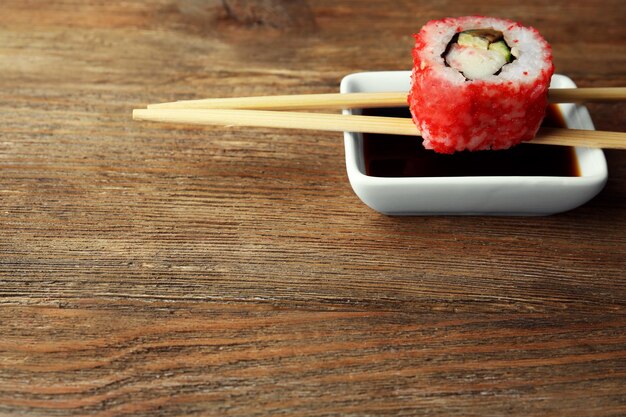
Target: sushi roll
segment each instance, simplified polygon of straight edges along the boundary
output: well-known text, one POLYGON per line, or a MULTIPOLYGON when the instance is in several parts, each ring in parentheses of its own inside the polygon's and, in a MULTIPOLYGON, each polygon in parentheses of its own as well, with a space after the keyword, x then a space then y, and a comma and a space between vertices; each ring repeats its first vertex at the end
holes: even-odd
POLYGON ((505 149, 534 137, 546 112, 548 87, 554 70, 550 46, 534 28, 530 28, 509 20, 477 16, 469 16, 431 21, 425 25, 415 37, 415 46, 413 52, 414 63, 408 100, 413 120, 423 136, 425 148, 441 153, 469 150, 505 149))

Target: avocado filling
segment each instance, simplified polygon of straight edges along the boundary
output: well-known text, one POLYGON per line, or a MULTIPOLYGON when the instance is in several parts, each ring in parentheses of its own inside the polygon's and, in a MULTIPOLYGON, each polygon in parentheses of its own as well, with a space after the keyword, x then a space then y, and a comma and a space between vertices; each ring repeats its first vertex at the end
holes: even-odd
POLYGON ((462 73, 467 80, 477 80, 484 79, 492 75, 499 73, 503 66, 513 61, 519 54, 517 48, 510 48, 504 40, 502 32, 491 29, 476 29, 462 32, 453 38, 444 53, 444 57, 446 64, 462 73))

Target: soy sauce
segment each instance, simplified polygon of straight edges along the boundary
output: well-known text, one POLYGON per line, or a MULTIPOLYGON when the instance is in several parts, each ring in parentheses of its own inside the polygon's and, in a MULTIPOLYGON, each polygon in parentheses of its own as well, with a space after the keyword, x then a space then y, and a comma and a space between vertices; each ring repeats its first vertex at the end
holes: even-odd
MULTIPOLYGON (((380 177, 430 177, 483 176, 559 176, 568 177, 581 176, 573 147, 544 145, 521 144, 507 150, 490 151, 458 152, 451 155, 438 154, 430 150, 423 149, 421 137, 363 134, 363 144, 366 175, 380 177)), ((408 108, 365 109, 362 114, 392 117, 411 117, 408 108)), ((550 105, 542 126, 565 127, 564 121, 556 106, 550 105)))

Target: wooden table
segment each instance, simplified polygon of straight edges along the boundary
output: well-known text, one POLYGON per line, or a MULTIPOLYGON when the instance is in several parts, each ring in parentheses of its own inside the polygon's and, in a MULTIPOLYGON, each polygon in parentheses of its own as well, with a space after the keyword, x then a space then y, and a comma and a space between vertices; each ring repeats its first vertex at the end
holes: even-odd
MULTIPOLYGON (((483 1, 471 5, 459 2, 313 0, 309 1, 111 0, 3 0, 0 25, 0 415, 67 416, 280 415, 516 415, 613 416, 626 413, 626 152, 607 151, 610 178, 604 191, 584 207, 551 217, 386 217, 367 208, 354 195, 346 178, 342 139, 335 133, 163 125, 131 121, 130 110, 152 102, 215 96, 335 92, 342 75, 356 71, 409 69, 412 34, 429 19, 474 13, 507 16, 538 28, 553 45, 557 72, 570 76, 580 86, 626 86, 625 11, 622 1, 483 1)), ((624 131, 625 107, 622 103, 589 105, 597 129, 624 131)))

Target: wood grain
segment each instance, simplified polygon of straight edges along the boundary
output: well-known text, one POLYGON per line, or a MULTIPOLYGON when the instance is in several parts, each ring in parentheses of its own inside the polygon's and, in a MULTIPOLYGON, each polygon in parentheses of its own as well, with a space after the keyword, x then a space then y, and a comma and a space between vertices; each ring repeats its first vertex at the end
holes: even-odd
MULTIPOLYGON (((626 86, 625 36, 623 2, 509 1, 458 2, 378 1, 317 0, 308 2, 313 24, 306 30, 235 19, 221 1, 180 0, 130 1, 67 0, 41 1, 4 0, 0 17, 0 356, 0 416, 309 415, 517 415, 614 416, 626 414, 626 168, 624 151, 606 151, 611 177, 602 193, 583 207, 561 215, 534 218, 438 217, 393 218, 379 215, 362 204, 352 192, 346 178, 342 145, 335 133, 151 125, 132 122, 129 111, 146 103, 210 97, 336 92, 341 76, 356 71, 408 69, 412 34, 430 18, 476 13, 507 16, 538 28, 552 44, 557 70, 584 87, 626 86)), ((624 131, 625 106, 618 103, 588 105, 597 130, 624 131)))

